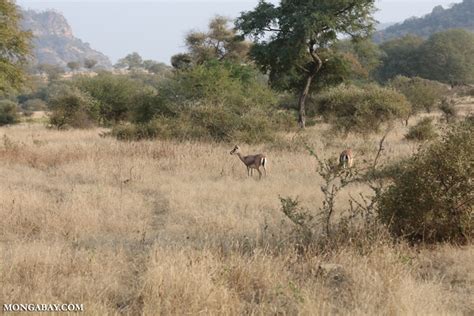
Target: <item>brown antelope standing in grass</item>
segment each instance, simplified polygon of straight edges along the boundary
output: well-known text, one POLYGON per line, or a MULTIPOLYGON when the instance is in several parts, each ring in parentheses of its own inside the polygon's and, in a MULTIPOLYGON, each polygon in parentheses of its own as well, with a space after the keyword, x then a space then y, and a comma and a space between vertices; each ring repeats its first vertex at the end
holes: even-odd
POLYGON ((340 154, 339 159, 339 166, 345 169, 348 167, 349 168, 351 168, 353 164, 353 154, 351 149, 346 149, 340 154))
POLYGON ((253 175, 253 169, 256 169, 259 173, 259 178, 263 177, 262 176, 262 172, 260 170, 260 166, 262 166, 264 171, 265 177, 266 175, 266 164, 267 160, 265 156, 261 154, 243 156, 240 151, 240 147, 236 145, 232 151, 229 153, 232 155, 236 154, 245 165, 247 167, 248 175, 249 176, 253 175))

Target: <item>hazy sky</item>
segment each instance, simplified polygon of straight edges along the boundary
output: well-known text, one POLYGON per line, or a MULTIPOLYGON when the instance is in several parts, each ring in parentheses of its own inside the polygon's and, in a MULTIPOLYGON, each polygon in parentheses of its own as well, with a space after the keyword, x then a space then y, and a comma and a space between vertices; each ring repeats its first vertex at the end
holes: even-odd
MULTIPOLYGON (((84 41, 90 43, 92 48, 99 50, 111 58, 113 62, 131 52, 136 51, 146 59, 152 59, 168 63, 173 54, 184 51, 183 40, 186 33, 192 29, 205 30, 209 19, 217 14, 233 18, 238 16, 240 12, 251 9, 257 4, 259 0, 210 0, 150 0, 146 1, 108 0, 93 1, 65 0, 46 1, 34 0, 16 0, 21 7, 39 10, 54 9, 64 14, 72 28, 75 35, 84 41)), ((462 2, 459 0, 375 0, 379 9, 375 17, 381 22, 397 22, 413 16, 421 16, 430 12, 434 6, 439 5, 447 6, 452 3, 462 2)))

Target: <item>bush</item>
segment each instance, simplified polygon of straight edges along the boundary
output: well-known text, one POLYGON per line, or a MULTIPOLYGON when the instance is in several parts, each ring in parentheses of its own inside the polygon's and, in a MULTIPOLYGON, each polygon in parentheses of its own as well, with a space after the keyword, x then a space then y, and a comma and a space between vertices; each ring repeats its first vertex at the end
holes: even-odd
POLYGON ((5 125, 18 123, 18 117, 17 104, 9 100, 0 100, 0 126, 5 125))
POLYGON ((77 88, 83 92, 89 95, 97 101, 99 108, 99 118, 102 125, 107 125, 120 122, 129 119, 130 110, 133 105, 137 97, 142 91, 143 87, 136 81, 125 76, 115 75, 108 73, 102 73, 97 76, 92 78, 88 77, 80 77, 73 83, 77 88))
POLYGON ((430 118, 424 118, 415 125, 410 128, 407 134, 406 136, 405 134, 405 139, 410 140, 422 141, 426 141, 431 140, 437 137, 437 134, 434 127, 432 123, 434 119, 430 118))
POLYGON ((159 116, 147 123, 128 124, 115 126, 112 131, 112 135, 121 140, 137 140, 158 138, 183 140, 196 139, 207 141, 239 142, 252 143, 271 142, 276 139, 275 131, 282 128, 283 125, 289 121, 284 114, 270 116, 266 113, 253 110, 243 115, 235 113, 224 107, 202 106, 191 108, 182 111, 174 117, 159 116))
POLYGON ((456 107, 456 103, 453 99, 444 98, 441 102, 441 103, 439 107, 440 110, 443 114, 444 120, 445 118, 446 123, 450 123, 451 121, 455 120, 458 114, 458 111, 456 107))
POLYGON ((120 139, 136 140, 157 137, 183 140, 188 139, 196 139, 220 141, 239 141, 249 143, 272 141, 276 138, 276 132, 285 128, 289 128, 294 124, 287 113, 277 112, 277 96, 268 88, 266 84, 261 82, 259 73, 251 67, 233 64, 229 62, 222 63, 210 62, 203 65, 196 66, 191 69, 176 72, 174 76, 162 82, 157 88, 158 95, 149 94, 142 97, 131 110, 136 126, 127 125, 117 126, 111 133, 120 139))
POLYGON ((394 90, 374 85, 369 85, 362 87, 340 85, 329 89, 317 96, 314 103, 315 107, 307 112, 321 114, 325 120, 333 125, 336 130, 346 133, 353 132, 364 133, 378 132, 383 123, 389 123, 395 119, 405 117, 409 110, 409 104, 404 96, 394 90))
POLYGON ((474 154, 474 123, 473 119, 468 119, 456 125, 440 140, 432 144, 401 164, 393 174, 393 183, 380 195, 378 203, 378 213, 382 221, 386 223, 393 234, 400 237, 405 237, 413 241, 421 241, 430 243, 443 241, 464 242, 473 237, 473 228, 472 213, 474 201, 473 172, 472 158, 474 154))
POLYGON ((63 129, 68 127, 81 128, 88 128, 98 124, 99 114, 99 106, 96 100, 74 87, 63 87, 50 97, 48 105, 51 110, 51 113, 49 119, 51 125, 59 129, 63 129))
POLYGON ((402 76, 398 76, 390 81, 390 86, 404 95, 411 104, 411 109, 407 118, 407 122, 409 117, 423 111, 431 112, 436 105, 441 99, 443 95, 447 93, 448 89, 443 85, 437 82, 424 79, 417 77, 410 78, 402 76))

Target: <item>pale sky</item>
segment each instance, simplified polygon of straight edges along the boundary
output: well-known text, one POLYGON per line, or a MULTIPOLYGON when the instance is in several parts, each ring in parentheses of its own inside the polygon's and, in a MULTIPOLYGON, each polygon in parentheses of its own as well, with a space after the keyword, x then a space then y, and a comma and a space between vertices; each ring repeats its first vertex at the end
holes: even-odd
MULTIPOLYGON (((243 11, 250 10, 257 5, 258 0, 193 0, 150 0, 146 1, 108 0, 95 1, 91 0, 50 0, 46 1, 34 0, 17 0, 18 4, 25 8, 40 10, 54 9, 62 13, 67 19, 73 30, 75 36, 91 44, 91 47, 102 52, 111 58, 114 63, 120 58, 131 52, 136 51, 146 59, 152 59, 169 64, 170 57, 176 53, 184 51, 183 39, 186 33, 192 29, 205 30, 209 19, 217 14, 235 18, 243 11)), ((399 22, 413 16, 421 16, 428 13, 437 5, 442 5, 446 7, 450 4, 460 2, 462 0, 375 0, 379 9, 375 16, 379 22, 399 22)), ((271 0, 277 4, 277 0, 271 0)))

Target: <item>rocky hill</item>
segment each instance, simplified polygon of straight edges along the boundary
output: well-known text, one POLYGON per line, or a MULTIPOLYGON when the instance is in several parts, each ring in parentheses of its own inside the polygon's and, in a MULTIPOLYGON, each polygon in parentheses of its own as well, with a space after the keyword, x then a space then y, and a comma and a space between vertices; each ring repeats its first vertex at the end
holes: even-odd
POLYGON ((431 13, 420 18, 410 18, 401 23, 396 24, 376 33, 374 36, 374 41, 378 43, 403 36, 409 34, 411 34, 426 38, 435 33, 449 29, 458 28, 474 31, 474 0, 464 0, 463 2, 452 5, 449 9, 445 9, 441 6, 435 7, 431 13))
POLYGON ((23 17, 22 25, 25 30, 30 30, 34 36, 33 42, 34 48, 33 53, 36 64, 48 64, 57 65, 65 67, 69 61, 82 61, 85 59, 94 59, 99 63, 96 65, 104 68, 111 68, 112 64, 107 56, 91 48, 89 44, 84 42, 73 35, 72 29, 63 15, 55 11, 49 11, 39 12, 32 10, 22 11, 23 17))

